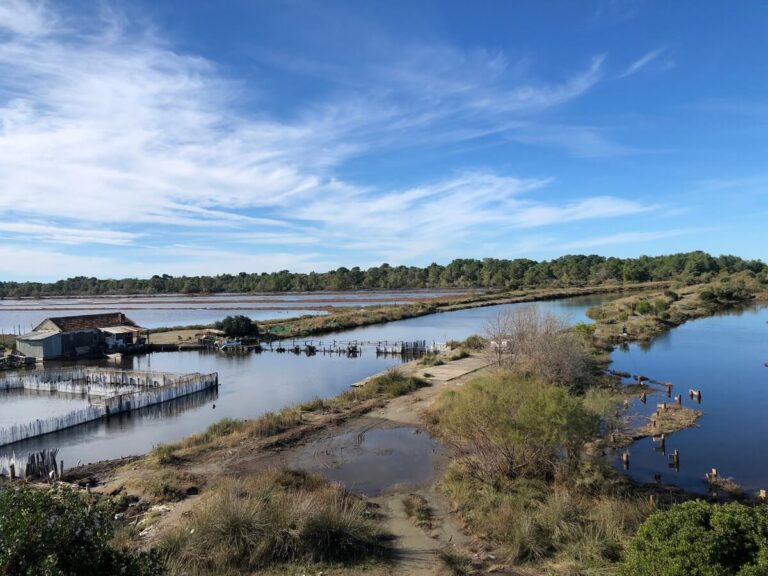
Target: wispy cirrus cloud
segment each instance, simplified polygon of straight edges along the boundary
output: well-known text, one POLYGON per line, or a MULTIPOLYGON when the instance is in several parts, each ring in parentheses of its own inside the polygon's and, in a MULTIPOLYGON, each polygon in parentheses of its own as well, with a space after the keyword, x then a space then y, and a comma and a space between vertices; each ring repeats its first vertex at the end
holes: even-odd
POLYGON ((586 238, 569 242, 559 244, 557 249, 566 250, 579 250, 605 247, 623 244, 630 244, 645 243, 653 241, 683 236, 694 235, 712 231, 714 229, 692 228, 678 228, 680 229, 659 230, 639 232, 626 232, 602 236, 586 238))
MULTIPOLYGON (((0 8, 0 232, 20 245, 31 239, 46 246, 28 253, 30 262, 56 262, 65 246, 97 244, 121 248, 121 257, 138 259, 139 250, 174 270, 187 265, 189 272, 257 266, 306 269, 309 258, 289 252, 286 247, 331 246, 370 259, 402 259, 404 246, 409 256, 449 257, 464 248, 469 237, 493 242, 510 229, 549 226, 561 222, 614 217, 651 211, 654 206, 610 196, 588 196, 566 202, 536 198, 552 182, 550 177, 514 177, 487 170, 456 170, 453 174, 425 177, 423 185, 397 186, 347 180, 338 175, 350 160, 379 152, 460 142, 499 132, 524 130, 554 144, 539 116, 585 95, 603 78, 604 55, 596 55, 580 70, 555 80, 538 79, 508 61, 503 52, 461 50, 445 45, 418 45, 373 63, 352 89, 306 102, 287 116, 239 106, 249 87, 223 73, 210 59, 177 51, 154 32, 132 26, 119 14, 104 11, 98 24, 62 17, 54 3, 15 0, 0 8), (198 256, 171 247, 169 237, 197 238, 198 256), (232 246, 230 258, 209 249, 211 240, 232 246)), ((114 260, 78 256, 77 263, 115 270, 114 260)), ((326 252, 311 252, 317 267, 331 262, 326 252)), ((609 147, 595 135, 583 148, 609 147)), ((126 275, 134 264, 122 260, 126 275)))
MULTIPOLYGON (((655 61, 666 52, 666 48, 662 47, 648 52, 630 64, 623 73, 619 75, 619 78, 625 78, 635 74, 655 61)), ((669 62, 666 66, 670 66, 669 62)))

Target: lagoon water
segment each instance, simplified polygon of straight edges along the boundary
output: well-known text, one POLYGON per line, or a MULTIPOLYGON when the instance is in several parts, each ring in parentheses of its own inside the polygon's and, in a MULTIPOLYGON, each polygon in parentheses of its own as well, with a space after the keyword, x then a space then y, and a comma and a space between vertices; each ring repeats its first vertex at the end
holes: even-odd
MULTIPOLYGON (((21 454, 56 446, 67 466, 147 452, 156 444, 176 441, 223 418, 255 418, 266 412, 319 397, 333 397, 355 382, 400 363, 399 358, 377 358, 373 349, 367 347, 359 358, 318 355, 311 357, 272 353, 227 354, 195 351, 157 353, 123 359, 123 368, 177 372, 219 372, 219 391, 203 400, 193 397, 164 404, 161 408, 136 411, 128 415, 75 428, 1 448, 0 455, 21 454)), ((442 313, 336 333, 322 337, 329 340, 459 340, 482 331, 487 320, 501 310, 520 305, 502 305, 442 313)), ((604 296, 549 301, 532 304, 569 318, 573 322, 586 320, 586 309, 606 300, 604 296)), ((42 417, 50 411, 46 404, 21 403, 11 397, 0 397, 4 413, 13 413, 24 422, 42 417)))
MULTIPOLYGON (((667 441, 667 451, 680 450, 680 471, 669 469, 665 455, 654 451, 650 438, 631 445, 631 477, 650 482, 658 472, 664 481, 695 491, 705 492, 704 474, 715 466, 721 476, 730 477, 750 491, 768 487, 768 462, 763 443, 768 434, 768 348, 768 307, 754 307, 688 323, 655 339, 652 344, 635 344, 613 353, 613 368, 675 383, 673 394, 683 393, 684 403, 705 412, 697 427, 671 435, 667 441), (702 405, 693 404, 686 395, 689 388, 702 389, 702 405)), ((57 446, 67 466, 146 452, 159 443, 176 441, 225 417, 249 419, 315 397, 330 397, 342 392, 352 383, 399 363, 400 359, 377 357, 370 346, 357 358, 268 353, 237 355, 196 351, 160 353, 123 359, 123 367, 178 372, 219 372, 220 390, 193 396, 109 420, 86 425, 0 449, 0 456, 57 446)), ((373 341, 420 340, 434 341, 459 340, 482 331, 486 320, 504 309, 525 304, 458 310, 330 334, 322 339, 373 341)), ((15 423, 70 410, 86 399, 55 394, 40 396, 16 393, 0 396, 0 424, 15 423)), ((586 320, 586 309, 612 298, 604 295, 534 303, 541 308, 569 318, 572 323, 586 320)), ((651 396, 647 405, 634 401, 631 412, 647 416, 663 395, 651 396)))
POLYGON ((314 315, 327 313, 327 307, 350 307, 355 306, 405 303, 413 300, 465 294, 462 290, 441 291, 429 290, 417 290, 397 292, 370 292, 372 291, 262 294, 221 294, 202 296, 183 295, 127 296, 102 296, 69 298, 15 299, 0 299, 0 333, 26 333, 47 317, 67 316, 121 311, 142 327, 149 328, 211 324, 228 315, 242 314, 259 321, 291 317, 306 314, 314 315))
MULTIPOLYGON (((682 393, 684 405, 701 410, 704 414, 696 427, 678 432, 668 437, 666 447, 668 454, 678 448, 680 455, 680 470, 676 472, 668 466, 666 456, 654 450, 651 439, 644 439, 630 447, 631 461, 629 474, 640 481, 653 481, 655 473, 661 473, 663 481, 697 492, 707 492, 704 474, 716 467, 720 477, 731 477, 747 491, 752 492, 768 487, 768 452, 765 441, 768 436, 768 369, 764 365, 768 357, 768 306, 757 306, 689 322, 658 337, 649 345, 633 344, 624 350, 618 349, 612 354, 613 368, 663 381, 671 381, 674 387, 671 395, 682 393), (701 389, 702 400, 700 405, 690 400, 687 393, 689 389, 701 389)), ((667 400, 665 394, 650 396, 646 406, 634 401, 632 411, 647 415, 655 410, 656 403, 667 400)))

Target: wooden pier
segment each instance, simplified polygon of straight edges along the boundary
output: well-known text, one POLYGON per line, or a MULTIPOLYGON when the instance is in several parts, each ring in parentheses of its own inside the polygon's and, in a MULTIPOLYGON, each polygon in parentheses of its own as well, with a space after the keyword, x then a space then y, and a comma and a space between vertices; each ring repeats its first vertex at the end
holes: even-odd
POLYGON ((75 393, 100 396, 97 400, 85 408, 73 411, 65 415, 38 419, 25 424, 18 424, 0 428, 0 446, 11 444, 118 414, 162 403, 218 386, 218 373, 202 374, 197 373, 184 375, 159 372, 147 372, 94 368, 77 367, 68 369, 29 371, 3 374, 0 378, 0 389, 23 389, 57 391, 67 393, 75 393))

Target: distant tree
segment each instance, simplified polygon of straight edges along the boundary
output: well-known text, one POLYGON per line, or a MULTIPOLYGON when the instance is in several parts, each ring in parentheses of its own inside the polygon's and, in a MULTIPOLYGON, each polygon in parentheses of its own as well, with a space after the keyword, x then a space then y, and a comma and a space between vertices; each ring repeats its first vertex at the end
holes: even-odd
POLYGON ((217 328, 224 331, 228 337, 257 337, 259 333, 258 325, 248 317, 243 315, 237 315, 235 316, 228 316, 223 320, 216 324, 217 328))

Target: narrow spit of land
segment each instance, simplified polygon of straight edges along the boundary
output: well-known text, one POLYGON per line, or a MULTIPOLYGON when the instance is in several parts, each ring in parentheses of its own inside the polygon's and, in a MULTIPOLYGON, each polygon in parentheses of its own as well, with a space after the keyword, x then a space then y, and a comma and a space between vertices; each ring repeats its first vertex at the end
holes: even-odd
MULTIPOLYGON (((444 312, 499 305, 541 301, 601 294, 630 293, 646 290, 660 290, 668 286, 670 282, 647 282, 643 283, 609 284, 597 286, 522 290, 507 292, 477 293, 467 295, 442 297, 416 303, 397 305, 369 306, 357 308, 343 307, 328 307, 328 314, 317 316, 307 315, 288 319, 258 322, 264 337, 278 339, 303 338, 444 312)), ((187 346, 196 344, 196 333, 211 326, 195 326, 158 328, 150 331, 150 340, 153 344, 187 346)))

